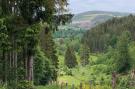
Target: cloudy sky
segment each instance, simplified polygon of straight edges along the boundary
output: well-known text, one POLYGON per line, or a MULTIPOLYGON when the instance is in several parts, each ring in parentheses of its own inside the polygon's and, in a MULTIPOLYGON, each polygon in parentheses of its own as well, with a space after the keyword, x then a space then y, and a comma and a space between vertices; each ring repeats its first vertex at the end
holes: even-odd
POLYGON ((69 0, 69 5, 70 3, 69 7, 71 12, 74 13, 80 13, 86 11, 100 10, 103 11, 113 11, 124 12, 128 12, 132 13, 134 12, 135 14, 135 0, 69 0))

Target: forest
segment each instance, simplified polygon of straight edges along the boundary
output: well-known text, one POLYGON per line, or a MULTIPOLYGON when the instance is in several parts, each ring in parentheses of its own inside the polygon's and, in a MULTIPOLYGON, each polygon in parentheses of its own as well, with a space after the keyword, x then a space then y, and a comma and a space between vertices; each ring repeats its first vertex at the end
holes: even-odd
MULTIPOLYGON (((66 31, 61 32, 61 31, 56 32, 55 35, 57 34, 56 39, 57 52, 58 52, 60 62, 59 66, 60 66, 59 72, 61 77, 58 78, 59 81, 63 81, 68 82, 71 86, 74 82, 75 86, 79 86, 81 82, 82 84, 83 82, 83 87, 82 89, 135 89, 134 83, 135 79, 135 58, 134 53, 135 55, 135 50, 134 27, 135 17, 134 15, 130 15, 128 16, 117 18, 113 18, 109 20, 104 23, 98 25, 89 30, 85 30, 84 33, 80 34, 78 29, 76 32, 78 32, 78 35, 69 35, 65 37, 63 37, 64 32, 66 31), (89 86, 89 82, 92 81, 92 83, 91 88, 89 86), (114 80, 116 84, 113 85, 114 80), (117 76, 118 77, 113 77, 113 76, 117 76), (114 79, 112 78, 116 78, 116 80, 114 79), (65 51, 65 53, 62 52, 65 51)), ((69 30, 66 30, 68 34, 73 34, 69 32, 73 31, 69 27, 69 30)), ((82 28, 80 31, 83 30, 82 28)))
MULTIPOLYGON (((97 18, 92 19, 94 25, 89 30, 80 26, 74 25, 73 26, 72 21, 75 15, 68 11, 68 7, 69 3, 68 0, 0 0, 0 89, 135 89, 135 23, 135 18, 134 14, 128 14, 124 15, 121 13, 117 14, 122 16, 114 16, 110 15, 111 12, 102 15, 102 12, 98 13, 95 11, 93 17, 97 14, 97 18), (99 18, 101 20, 98 22, 99 18)), ((82 17, 77 17, 76 21, 82 17)), ((86 26, 87 28, 90 26, 86 26)))

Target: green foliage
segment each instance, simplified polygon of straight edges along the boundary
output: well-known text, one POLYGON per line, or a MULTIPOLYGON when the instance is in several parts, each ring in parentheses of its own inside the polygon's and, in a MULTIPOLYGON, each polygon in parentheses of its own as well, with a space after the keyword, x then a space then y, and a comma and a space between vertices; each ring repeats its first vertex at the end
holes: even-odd
POLYGON ((88 64, 89 64, 89 58, 90 50, 88 46, 84 44, 83 44, 80 50, 80 57, 81 65, 84 66, 88 64))
POLYGON ((31 84, 33 83, 25 80, 24 81, 22 80, 18 82, 17 87, 16 89, 35 89, 33 85, 31 84))
POLYGON ((134 65, 135 61, 135 54, 134 56, 135 52, 135 42, 132 42, 129 46, 129 53, 131 60, 131 64, 132 68, 135 68, 135 63, 134 65))
POLYGON ((72 68, 76 66, 78 64, 77 61, 75 53, 72 47, 68 47, 65 54, 65 58, 64 62, 67 67, 72 68))
MULTIPOLYGON (((57 78, 57 70, 58 62, 55 49, 53 40, 50 33, 50 38, 49 38, 46 44, 50 44, 45 46, 52 50, 51 51, 51 52, 45 50, 45 54, 36 47, 40 46, 39 48, 42 48, 40 44, 40 40, 39 38, 41 30, 41 29, 45 28, 45 24, 41 24, 47 22, 48 25, 49 23, 49 33, 50 31, 56 29, 52 27, 56 27, 59 25, 54 26, 55 22, 53 21, 54 19, 54 14, 58 12, 59 10, 62 14, 64 7, 65 9, 65 5, 67 5, 67 1, 65 0, 60 0, 60 2, 56 2, 53 0, 11 0, 3 0, 0 2, 0 6, 2 14, 0 20, 0 72, 0 80, 4 85, 4 83, 9 87, 7 88, 15 89, 16 86, 17 88, 18 89, 32 89, 33 82, 37 84, 47 83, 49 81, 50 77, 54 80, 58 79, 57 78), (62 7, 60 8, 56 8, 56 4, 58 7, 62 7), (28 81, 32 81, 31 83, 28 81), (35 82, 34 80, 35 77, 35 82)), ((63 20, 65 21, 72 18, 67 18, 69 19, 63 20)))
POLYGON ((85 31, 84 29, 83 29, 72 27, 68 25, 66 26, 60 26, 58 31, 56 31, 53 35, 54 38, 71 38, 78 37, 76 36, 82 37, 82 36, 85 31))
POLYGON ((119 73, 128 71, 131 67, 131 63, 130 65, 131 61, 130 63, 131 59, 128 51, 128 45, 130 41, 129 42, 130 36, 129 32, 123 32, 121 36, 119 37, 117 45, 118 55, 117 54, 116 64, 117 72, 119 72, 119 73))
POLYGON ((70 75, 72 76, 72 70, 68 68, 68 67, 64 65, 63 67, 63 65, 59 67, 59 76, 70 75))
POLYGON ((44 54, 45 52, 45 56, 49 59, 51 66, 52 64, 52 70, 53 68, 52 73, 53 71, 53 76, 52 80, 56 80, 57 78, 57 74, 58 62, 59 62, 58 58, 56 54, 57 53, 55 45, 55 41, 54 43, 52 36, 52 31, 51 33, 50 28, 47 27, 45 30, 44 28, 41 34, 41 49, 42 47, 44 54))
POLYGON ((122 35, 122 32, 127 31, 129 31, 131 34, 131 40, 135 40, 135 35, 134 37, 135 31, 133 30, 135 27, 135 25, 133 24, 135 20, 135 16, 131 15, 128 15, 130 16, 119 18, 114 18, 93 28, 92 29, 87 31, 84 35, 82 39, 83 43, 86 43, 89 47, 90 49, 91 47, 92 52, 105 52, 108 47, 110 46, 114 48, 116 47, 116 44, 120 35, 122 35))
POLYGON ((37 89, 59 89, 61 88, 57 85, 49 85, 45 86, 38 86, 37 89))
POLYGON ((130 75, 125 75, 127 76, 120 76, 117 81, 118 85, 117 84, 117 89, 134 89, 134 80, 131 79, 130 75))
POLYGON ((0 42, 1 40, 0 45, 0 50, 7 51, 5 50, 9 50, 9 46, 10 42, 9 44, 9 38, 6 25, 4 23, 4 19, 0 19, 0 42))
POLYGON ((0 86, 0 89, 7 89, 3 86, 0 86))
POLYGON ((37 50, 34 61, 34 84, 37 85, 43 85, 47 84, 50 80, 52 76, 52 75, 51 72, 52 74, 51 66, 49 61, 45 56, 43 51, 40 50, 42 49, 38 47, 37 50))

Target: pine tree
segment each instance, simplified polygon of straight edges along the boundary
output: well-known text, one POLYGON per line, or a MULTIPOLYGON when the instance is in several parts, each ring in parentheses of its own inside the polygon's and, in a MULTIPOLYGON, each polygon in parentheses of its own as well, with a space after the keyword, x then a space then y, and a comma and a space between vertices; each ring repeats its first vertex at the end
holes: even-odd
POLYGON ((50 59, 50 62, 53 67, 53 76, 52 80, 56 80, 57 79, 57 75, 58 63, 58 61, 59 63, 58 58, 56 54, 57 53, 56 50, 55 44, 53 40, 52 33, 53 32, 51 32, 49 27, 47 27, 43 30, 42 31, 40 35, 41 37, 40 36, 41 42, 41 46, 47 58, 50 59))
POLYGON ((74 52, 73 48, 68 46, 65 54, 65 58, 64 62, 67 67, 71 68, 75 67, 78 63, 77 64, 77 59, 75 55, 75 52, 74 52))

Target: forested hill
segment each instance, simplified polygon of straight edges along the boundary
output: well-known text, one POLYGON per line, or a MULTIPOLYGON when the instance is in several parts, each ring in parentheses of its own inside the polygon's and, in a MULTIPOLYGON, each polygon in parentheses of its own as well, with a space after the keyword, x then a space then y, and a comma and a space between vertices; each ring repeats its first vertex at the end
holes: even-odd
POLYGON ((128 13, 115 12, 103 11, 89 11, 87 12, 82 13, 78 14, 77 14, 73 17, 72 22, 73 26, 79 26, 77 27, 88 29, 93 27, 108 20, 113 18, 114 17, 120 17, 127 16, 130 14, 128 13))
POLYGON ((130 36, 131 40, 129 41, 135 40, 135 16, 131 15, 128 16, 120 18, 114 18, 93 28, 92 29, 87 31, 84 35, 82 39, 83 42, 86 42, 91 49, 91 50, 95 52, 100 51, 100 52, 103 51, 109 47, 109 46, 114 47, 115 47, 118 40, 118 37, 122 35, 121 34, 125 31, 129 31, 129 34, 131 37, 130 36))

